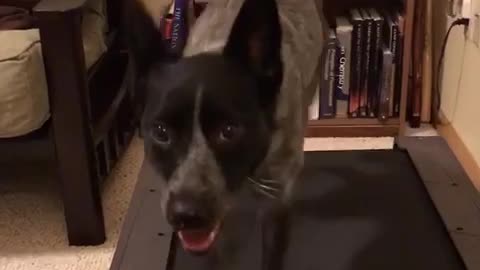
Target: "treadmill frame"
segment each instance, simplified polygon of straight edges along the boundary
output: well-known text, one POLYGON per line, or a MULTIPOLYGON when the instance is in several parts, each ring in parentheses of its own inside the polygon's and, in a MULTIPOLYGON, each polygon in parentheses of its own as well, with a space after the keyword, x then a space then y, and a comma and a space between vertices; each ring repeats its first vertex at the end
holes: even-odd
MULTIPOLYGON (((480 195, 445 140, 440 137, 400 137, 395 140, 395 148, 406 151, 424 184, 460 256, 468 270, 480 270, 480 195)), ((110 270, 168 270, 172 243, 172 234, 167 223, 161 216, 157 207, 149 207, 157 202, 159 186, 149 175, 151 168, 144 165, 141 170, 138 183, 135 189, 116 249, 110 270)))

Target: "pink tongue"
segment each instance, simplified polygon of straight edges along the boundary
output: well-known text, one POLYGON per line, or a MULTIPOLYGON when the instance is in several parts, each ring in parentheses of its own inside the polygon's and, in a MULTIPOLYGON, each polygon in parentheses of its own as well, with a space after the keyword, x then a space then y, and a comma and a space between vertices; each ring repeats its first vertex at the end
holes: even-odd
POLYGON ((185 249, 193 251, 204 251, 208 249, 212 243, 214 239, 214 232, 211 230, 183 230, 178 232, 180 238, 185 249))
POLYGON ((193 245, 200 245, 208 240, 209 237, 211 232, 210 230, 197 230, 193 231, 181 231, 182 236, 184 241, 193 245))

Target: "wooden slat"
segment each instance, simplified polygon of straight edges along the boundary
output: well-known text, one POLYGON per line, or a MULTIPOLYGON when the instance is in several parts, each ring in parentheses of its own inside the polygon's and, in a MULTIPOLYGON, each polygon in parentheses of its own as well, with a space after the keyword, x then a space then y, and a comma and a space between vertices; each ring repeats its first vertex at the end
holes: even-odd
POLYGON ((400 135, 404 135, 407 127, 406 117, 407 111, 408 86, 410 65, 411 61, 412 51, 413 27, 414 15, 415 0, 406 0, 405 2, 406 6, 405 11, 405 27, 404 42, 403 53, 402 88, 400 108, 400 135))

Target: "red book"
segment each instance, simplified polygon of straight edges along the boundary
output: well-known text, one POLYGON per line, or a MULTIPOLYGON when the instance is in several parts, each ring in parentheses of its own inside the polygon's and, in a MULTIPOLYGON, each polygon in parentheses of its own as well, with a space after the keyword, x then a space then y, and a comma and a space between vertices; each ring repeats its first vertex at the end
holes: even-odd
POLYGON ((173 19, 171 15, 170 14, 163 18, 163 27, 162 31, 163 33, 164 39, 169 40, 171 39, 172 35, 172 25, 173 19))

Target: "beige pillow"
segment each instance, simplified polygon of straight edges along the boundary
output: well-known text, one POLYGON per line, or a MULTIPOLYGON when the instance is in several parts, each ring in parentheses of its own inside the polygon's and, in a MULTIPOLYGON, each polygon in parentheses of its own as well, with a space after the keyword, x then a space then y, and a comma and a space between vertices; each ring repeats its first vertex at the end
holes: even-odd
POLYGON ((24 135, 41 127, 49 119, 49 113, 48 92, 38 29, 22 30, 0 31, 0 74, 0 138, 13 137, 24 135))

